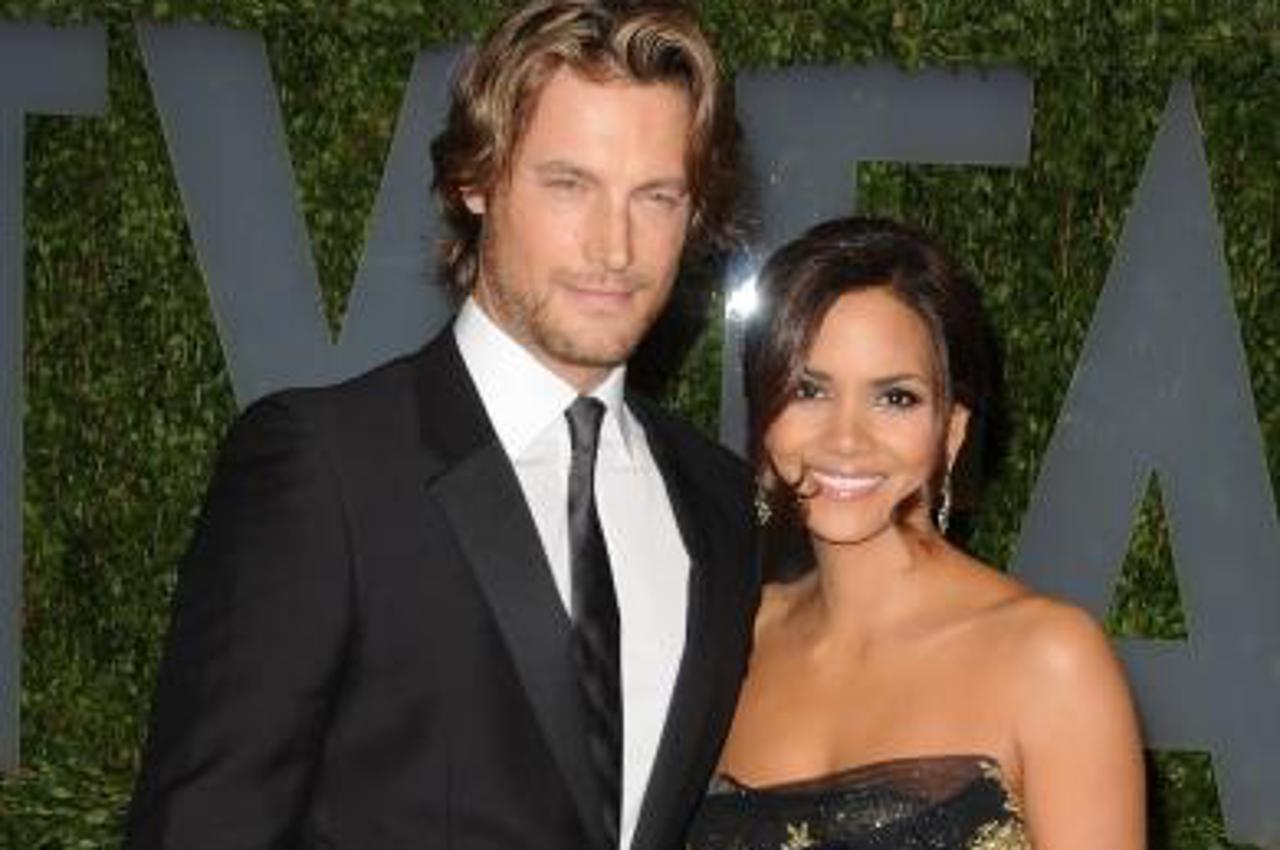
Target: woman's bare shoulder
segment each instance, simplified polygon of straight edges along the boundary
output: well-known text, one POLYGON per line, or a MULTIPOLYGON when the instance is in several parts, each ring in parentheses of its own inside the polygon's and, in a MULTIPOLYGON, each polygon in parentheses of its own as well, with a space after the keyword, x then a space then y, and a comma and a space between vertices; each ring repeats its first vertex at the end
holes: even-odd
POLYGON ((1025 672, 1041 677, 1073 677, 1085 674, 1097 665, 1114 666, 1114 657, 1109 640, 1099 622, 1088 612, 1076 605, 1031 591, 1008 604, 1007 627, 1017 638, 1022 650, 1019 654, 1025 672))
POLYGON ((984 644, 991 648, 1002 647, 1001 656, 1017 669, 1005 671, 1038 681, 1063 677, 1091 676, 1090 670, 1113 671, 1116 662, 1106 633, 1092 615, 1077 605, 1037 592, 1015 577, 964 555, 962 567, 966 572, 968 609, 984 644))
POLYGON ((1004 675, 1010 684, 1013 731, 1032 830, 1040 840, 1058 846, 1142 847, 1143 775, 1140 732, 1130 690, 1122 667, 1101 624, 1090 613, 1077 605, 1031 592, 1008 607, 1006 626, 1010 640, 1004 675), (1084 823, 1077 814, 1083 804, 1092 814, 1084 823))
POLYGON ((1089 715, 1100 710, 1123 713, 1131 712, 1131 699, 1123 669, 1102 626, 1089 612, 1076 605, 1034 591, 1019 583, 1008 586, 1008 594, 999 598, 983 612, 974 636, 995 680, 999 681, 1025 732, 1049 721, 1054 725, 1077 710, 1089 715))

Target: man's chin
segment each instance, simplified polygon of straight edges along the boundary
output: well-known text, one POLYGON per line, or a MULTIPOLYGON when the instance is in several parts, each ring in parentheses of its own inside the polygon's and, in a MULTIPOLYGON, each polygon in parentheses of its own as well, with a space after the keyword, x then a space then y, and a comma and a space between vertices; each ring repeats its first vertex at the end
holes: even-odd
POLYGON ((571 339, 562 337, 555 339, 546 340, 543 348, 553 359, 575 368, 590 369, 612 369, 626 362, 634 350, 639 339, 630 337, 618 337, 587 339, 580 337, 571 339))

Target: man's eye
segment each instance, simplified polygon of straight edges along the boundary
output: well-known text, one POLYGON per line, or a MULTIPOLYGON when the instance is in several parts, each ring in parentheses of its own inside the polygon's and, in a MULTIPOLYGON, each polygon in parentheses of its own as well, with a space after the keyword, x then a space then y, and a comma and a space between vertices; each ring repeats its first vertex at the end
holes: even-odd
POLYGON ((922 401, 920 395, 906 388, 894 387, 884 391, 881 396, 881 401, 886 407, 905 409, 914 407, 922 401))
POLYGON ((582 181, 571 177, 557 177, 548 179, 547 184, 550 188, 560 191, 576 191, 582 187, 582 181))
POLYGON ((665 191, 656 191, 649 194, 650 200, 662 207, 669 209, 674 209, 680 205, 681 201, 681 197, 673 192, 665 191))

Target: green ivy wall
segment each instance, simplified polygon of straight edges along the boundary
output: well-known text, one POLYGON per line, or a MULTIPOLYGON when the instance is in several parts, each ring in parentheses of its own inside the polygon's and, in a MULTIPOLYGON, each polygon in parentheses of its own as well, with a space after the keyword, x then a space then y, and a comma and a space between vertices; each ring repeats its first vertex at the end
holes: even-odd
MULTIPOLYGON (((336 322, 343 311, 402 93, 415 53, 423 47, 474 39, 503 9, 495 0, 369 0, 365 2, 0 0, 0 20, 105 23, 110 39, 110 103, 104 118, 29 118, 26 179, 26 613, 22 773, 0 783, 0 848, 47 849, 114 847, 136 767, 175 567, 190 532, 218 440, 234 414, 233 398, 131 25, 137 20, 200 21, 262 32, 273 64, 329 317, 336 322)), ((701 9, 730 69, 803 63, 853 63, 885 57, 907 66, 1017 65, 1036 80, 1036 114, 1030 167, 1017 169, 872 165, 859 171, 861 209, 909 218, 938 233, 981 279, 1005 349, 1013 431, 1006 458, 975 521, 972 548, 994 563, 1007 561, 1170 86, 1177 77, 1193 79, 1273 484, 1280 478, 1280 6, 1270 0, 705 0, 701 9)), ((1185 636, 1158 497, 1153 490, 1141 512, 1108 625, 1114 634, 1154 637, 1185 636)), ((1208 848, 1226 846, 1209 759, 1203 754, 1159 754, 1152 759, 1153 847, 1208 848)), ((710 326, 667 391, 670 402, 713 430, 718 389, 718 333, 710 326)))

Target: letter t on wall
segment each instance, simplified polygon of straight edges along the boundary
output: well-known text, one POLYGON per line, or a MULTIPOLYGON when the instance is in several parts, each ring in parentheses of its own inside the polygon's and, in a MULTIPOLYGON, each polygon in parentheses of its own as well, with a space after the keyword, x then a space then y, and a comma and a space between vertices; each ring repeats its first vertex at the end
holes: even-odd
POLYGON ((0 23, 0 771, 12 771, 18 764, 22 589, 22 449, 24 289, 23 191, 24 118, 26 114, 99 115, 105 112, 107 100, 107 47, 104 29, 98 26, 68 28, 0 23))
MULTIPOLYGON (((798 67, 745 72, 738 76, 737 93, 754 193, 763 229, 754 248, 761 256, 820 221, 856 210, 856 170, 859 162, 874 160, 917 163, 1022 166, 1028 162, 1033 108, 1033 85, 1027 75, 1013 70, 907 72, 885 63, 858 67, 798 67)), ((740 362, 742 328, 731 321, 725 328, 721 404, 721 441, 739 451, 745 444, 745 409, 740 362)))

